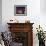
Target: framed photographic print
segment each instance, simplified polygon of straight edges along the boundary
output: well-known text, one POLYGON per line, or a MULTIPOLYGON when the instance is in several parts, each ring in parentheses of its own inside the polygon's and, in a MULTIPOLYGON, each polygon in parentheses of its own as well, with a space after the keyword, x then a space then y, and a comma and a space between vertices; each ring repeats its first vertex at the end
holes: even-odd
POLYGON ((14 16, 26 16, 27 14, 27 5, 14 5, 14 16))

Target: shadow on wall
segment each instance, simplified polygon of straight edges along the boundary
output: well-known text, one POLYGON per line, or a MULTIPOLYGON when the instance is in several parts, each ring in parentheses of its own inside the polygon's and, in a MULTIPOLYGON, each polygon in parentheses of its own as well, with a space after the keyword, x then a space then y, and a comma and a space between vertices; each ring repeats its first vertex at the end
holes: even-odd
POLYGON ((40 9, 41 13, 42 13, 46 14, 46 0, 40 0, 40 9))
POLYGON ((2 0, 0 0, 0 31, 2 31, 2 0))

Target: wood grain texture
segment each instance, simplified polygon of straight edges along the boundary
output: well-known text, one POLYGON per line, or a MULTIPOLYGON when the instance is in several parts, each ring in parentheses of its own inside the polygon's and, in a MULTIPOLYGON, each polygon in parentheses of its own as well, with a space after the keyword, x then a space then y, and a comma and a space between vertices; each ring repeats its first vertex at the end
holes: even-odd
POLYGON ((9 31, 16 33, 17 32, 28 32, 28 46, 33 46, 33 30, 31 29, 33 29, 32 25, 34 24, 32 23, 6 23, 9 25, 8 29, 9 27, 9 31))

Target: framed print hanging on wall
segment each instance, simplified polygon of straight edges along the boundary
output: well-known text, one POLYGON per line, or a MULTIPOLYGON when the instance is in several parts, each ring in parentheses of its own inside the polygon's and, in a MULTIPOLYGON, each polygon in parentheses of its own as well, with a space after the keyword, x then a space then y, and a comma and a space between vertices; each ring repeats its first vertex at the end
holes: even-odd
POLYGON ((14 5, 14 16, 26 16, 27 14, 27 5, 14 5))

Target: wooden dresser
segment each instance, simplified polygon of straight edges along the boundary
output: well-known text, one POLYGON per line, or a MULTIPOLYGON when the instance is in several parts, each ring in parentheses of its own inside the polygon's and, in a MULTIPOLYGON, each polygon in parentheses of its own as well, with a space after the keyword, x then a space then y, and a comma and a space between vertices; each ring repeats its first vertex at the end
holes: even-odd
POLYGON ((8 27, 10 32, 12 33, 12 37, 14 38, 11 38, 15 40, 12 40, 19 43, 23 43, 23 45, 21 46, 33 46, 33 30, 31 29, 33 29, 32 25, 34 24, 32 23, 6 23, 10 26, 8 27))

